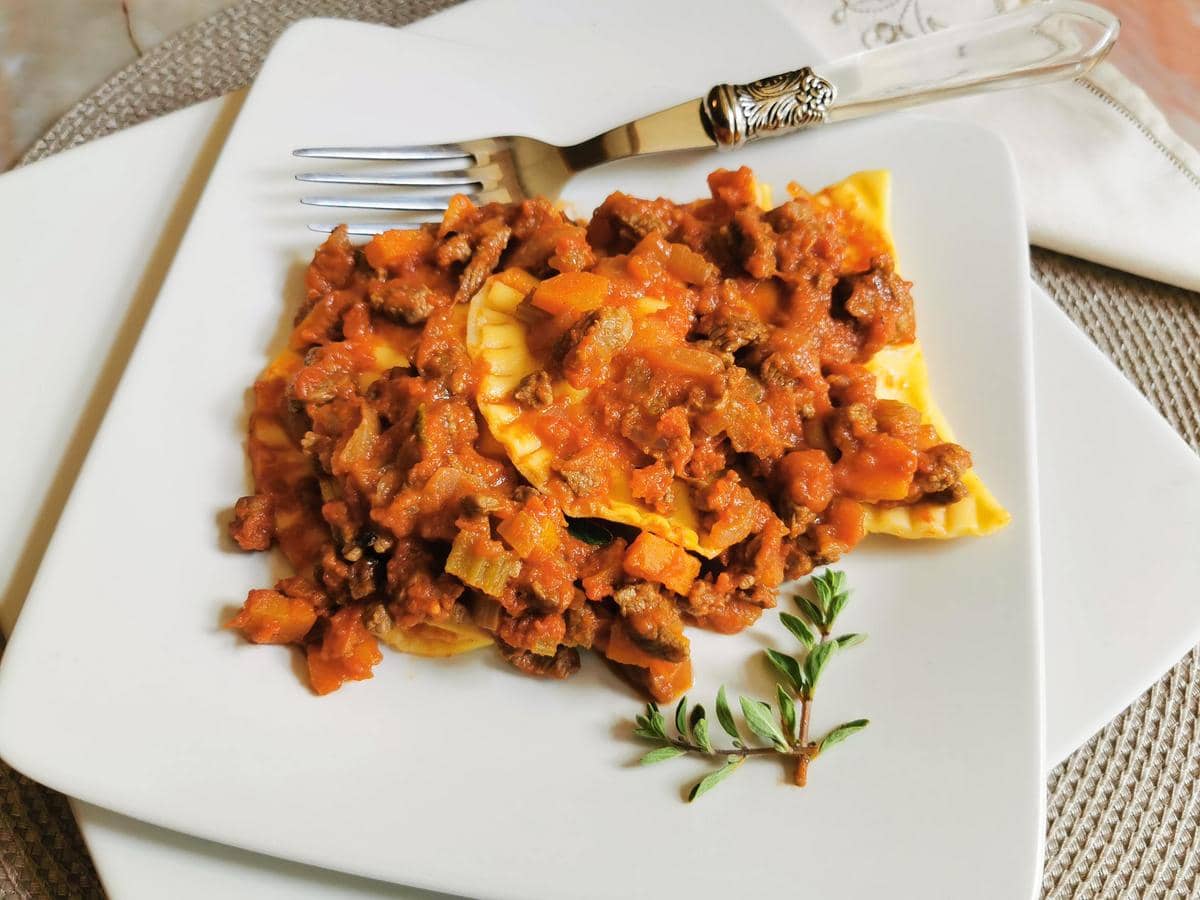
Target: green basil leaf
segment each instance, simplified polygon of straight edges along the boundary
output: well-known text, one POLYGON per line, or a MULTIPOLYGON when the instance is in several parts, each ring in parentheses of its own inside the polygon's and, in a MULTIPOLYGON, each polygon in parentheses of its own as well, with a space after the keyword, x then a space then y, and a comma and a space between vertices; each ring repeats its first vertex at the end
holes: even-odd
POLYGON ((807 648, 811 650, 813 646, 817 643, 816 637, 808 626, 799 618, 789 613, 784 612, 780 614, 780 619, 783 624, 789 631, 793 635, 807 648))
POLYGON ((722 684, 718 690, 715 707, 718 720, 725 732, 736 741, 741 738, 737 728, 726 696, 725 688, 722 684))
POLYGON ((686 740, 688 736, 687 721, 688 706, 686 694, 679 702, 675 711, 675 725, 680 736, 686 740))
POLYGON ((665 746, 648 752, 640 758, 639 765, 648 765, 678 757, 685 754, 685 750, 672 746, 665 746))
POLYGON ((832 730, 821 739, 818 744, 818 753, 824 752, 826 748, 841 742, 853 734, 866 728, 870 721, 866 719, 859 719, 841 724, 832 730))
POLYGON ((770 707, 762 701, 741 697, 740 702, 742 710, 748 725, 754 733, 767 740, 771 741, 778 749, 787 750, 789 746, 783 734, 775 720, 770 707))
POLYGON ((707 775, 693 787, 688 797, 688 801, 692 802, 722 782, 740 766, 744 758, 738 758, 736 762, 728 762, 723 766, 707 775))
POLYGON ((568 519, 567 530, 574 537, 583 542, 593 546, 604 546, 612 542, 614 537, 611 531, 603 524, 603 520, 581 518, 577 519, 568 519))
POLYGON ((844 649, 855 646, 864 642, 867 638, 867 634, 857 633, 849 633, 835 638, 839 648, 844 649))
POLYGON ((791 695, 782 684, 777 684, 777 694, 779 702, 781 726, 789 743, 793 740, 796 732, 796 710, 794 701, 791 695))

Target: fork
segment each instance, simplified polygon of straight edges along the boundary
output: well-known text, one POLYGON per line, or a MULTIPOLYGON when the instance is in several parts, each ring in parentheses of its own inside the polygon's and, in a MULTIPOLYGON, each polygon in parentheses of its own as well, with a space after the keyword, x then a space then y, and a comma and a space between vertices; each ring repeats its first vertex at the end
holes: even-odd
MULTIPOLYGON (((1030 85, 1083 75, 1105 57, 1117 38, 1121 22, 1105 9, 1076 0, 1049 0, 976 22, 854 55, 813 68, 806 67, 743 84, 717 84, 706 95, 645 116, 568 147, 523 136, 500 136, 452 143, 387 147, 319 147, 294 150, 298 157, 362 162, 355 171, 306 172, 295 176, 299 181, 350 186, 353 193, 301 197, 310 206, 394 213, 391 221, 349 224, 349 234, 364 235, 440 221, 452 195, 465 194, 475 203, 514 202, 537 196, 555 200, 573 175, 597 165, 636 156, 704 148, 733 149, 752 141, 970 93, 1030 85)), ((312 231, 331 232, 332 224, 310 224, 312 231)))

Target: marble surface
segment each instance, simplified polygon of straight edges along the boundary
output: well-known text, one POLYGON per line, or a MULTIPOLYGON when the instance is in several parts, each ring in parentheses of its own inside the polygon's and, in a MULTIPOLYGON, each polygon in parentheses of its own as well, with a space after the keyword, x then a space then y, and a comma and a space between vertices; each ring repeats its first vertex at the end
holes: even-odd
MULTIPOLYGON (((8 168, 59 116, 115 72, 181 28, 206 17, 237 0, 0 0, 0 172, 8 168)), ((1155 100, 1181 135, 1195 145, 1200 145, 1200 13, 1200 0, 1101 0, 1123 18, 1124 32, 1113 57, 1115 62, 1155 100)), ((851 6, 863 0, 839 0, 851 6)))

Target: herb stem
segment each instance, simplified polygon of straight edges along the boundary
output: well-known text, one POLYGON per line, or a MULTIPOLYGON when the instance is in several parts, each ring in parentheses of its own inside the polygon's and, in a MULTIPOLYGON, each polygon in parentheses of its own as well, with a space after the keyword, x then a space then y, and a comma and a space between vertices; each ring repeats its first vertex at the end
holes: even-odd
POLYGON ((691 742, 679 739, 669 739, 667 743, 681 750, 699 755, 715 757, 734 757, 743 758, 760 755, 771 755, 791 757, 807 757, 815 755, 815 745, 797 746, 788 751, 783 751, 774 746, 767 747, 715 748, 710 752, 691 742))
POLYGON ((794 779, 795 786, 804 787, 807 782, 807 773, 809 760, 815 754, 809 744, 809 731, 811 700, 801 697, 801 704, 798 744, 803 751, 797 758, 794 779))

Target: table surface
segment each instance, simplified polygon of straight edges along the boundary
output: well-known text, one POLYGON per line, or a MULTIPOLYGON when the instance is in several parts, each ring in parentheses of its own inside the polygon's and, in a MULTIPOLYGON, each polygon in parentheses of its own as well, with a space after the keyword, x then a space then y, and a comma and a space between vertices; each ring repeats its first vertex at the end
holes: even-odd
MULTIPOLYGON (((27 149, 60 116, 112 74, 178 30, 232 4, 232 0, 7 0, 0 4, 0 172, 12 166, 27 149)), ((1121 15, 1123 35, 1112 60, 1149 93, 1181 135, 1195 145, 1200 145, 1200 56, 1195 49, 1200 43, 1200 0, 1101 0, 1102 4, 1121 15)), ((849 0, 792 0, 792 2, 826 2, 832 14, 849 0)))
MULTIPOLYGON (((1197 827, 1194 780, 1199 719, 1191 712, 1200 680, 1200 657, 1192 655, 1050 775, 1048 801, 1051 825, 1047 837, 1046 897, 1109 896, 1164 884, 1195 886, 1198 854, 1193 855, 1197 827), (1140 795, 1148 787, 1169 792, 1169 803, 1140 795), (1117 859, 1113 847, 1129 848, 1117 859)), ((58 113, 101 81, 107 72, 134 58, 130 35, 144 50, 179 26, 229 4, 231 0, 127 0, 128 17, 104 18, 120 0, 86 0, 74 10, 72 0, 5 0, 0 5, 0 169, 7 167, 58 113), (126 56, 86 81, 81 73, 104 55, 98 48, 85 63, 63 58, 93 35, 103 35, 126 56), (61 39, 58 53, 9 52, 11 47, 31 47, 35 36, 44 50, 55 43, 45 22, 70 23, 70 40, 61 39), (17 112, 44 122, 18 144, 11 122, 17 112), (49 96, 58 90, 57 107, 38 110, 36 84, 49 96), (80 76, 74 87, 53 77, 55 64, 80 76), (125 26, 125 46, 112 37, 112 20, 125 26), (13 96, 26 97, 18 110, 9 103, 13 96), (11 41, 17 33, 25 43, 11 41)), ((1034 252, 1035 273, 1059 302, 1156 404, 1177 429, 1190 435, 1195 406, 1179 408, 1175 395, 1179 375, 1171 359, 1151 358, 1128 347, 1128 316, 1139 310, 1169 331, 1184 316, 1197 328, 1195 295, 1043 252, 1034 252), (1118 313, 1126 316, 1119 329, 1110 318, 1118 313)), ((12 774, 17 792, 0 803, 0 827, 23 824, 17 849, 31 854, 33 893, 14 896, 95 896, 100 891, 61 799, 12 774)), ((1118 55, 1117 63, 1141 82, 1169 113, 1180 132, 1200 144, 1200 127, 1182 114, 1200 111, 1200 62, 1187 59, 1185 48, 1200 36, 1200 0, 1155 0, 1152 10, 1139 10, 1135 0, 1107 0, 1126 18, 1125 54, 1133 52, 1137 34, 1144 33, 1176 53, 1148 57, 1159 72, 1158 89, 1118 55), (1164 25, 1167 6, 1179 20, 1164 25), (1171 104, 1162 98, 1180 90, 1180 99, 1171 104)), ((305 10, 324 5, 306 0, 278 0, 278 5, 305 10)), ((864 0, 816 0, 832 9, 864 0)), ((101 115, 120 124, 122 116, 111 107, 101 115)), ((13 859, 0 849, 0 874, 13 859)), ((903 5, 923 0, 869 0, 903 5)), ((364 0, 363 7, 392 8, 364 0)))

